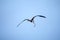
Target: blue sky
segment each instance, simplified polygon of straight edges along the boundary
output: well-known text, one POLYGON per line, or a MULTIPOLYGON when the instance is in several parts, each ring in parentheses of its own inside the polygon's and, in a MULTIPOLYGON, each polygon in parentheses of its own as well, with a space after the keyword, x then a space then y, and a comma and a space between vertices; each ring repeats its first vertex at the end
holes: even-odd
POLYGON ((60 15, 60 11, 59 13, 60 9, 60 0, 0 0, 1 7, 0 8, 1 8, 0 11, 1 11, 0 14, 0 26, 1 30, 0 28, 1 31, 0 36, 1 34, 0 39, 3 40, 60 40, 60 24, 59 26, 60 22, 60 17, 59 19, 60 15), (26 21, 19 26, 18 28, 16 27, 18 24, 19 23, 23 20, 27 18, 30 19, 34 16, 36 15, 43 15, 47 17, 48 18, 43 19, 43 18, 36 17, 34 20, 36 24, 36 27, 34 28, 32 23, 31 25, 31 23, 26 21))

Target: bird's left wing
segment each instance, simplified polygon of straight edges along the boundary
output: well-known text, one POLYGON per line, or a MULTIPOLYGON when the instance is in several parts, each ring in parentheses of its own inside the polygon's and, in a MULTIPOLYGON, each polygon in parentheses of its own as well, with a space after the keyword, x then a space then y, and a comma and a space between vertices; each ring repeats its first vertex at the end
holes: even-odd
POLYGON ((17 25, 18 28, 20 24, 29 19, 26 19, 22 21, 17 25))

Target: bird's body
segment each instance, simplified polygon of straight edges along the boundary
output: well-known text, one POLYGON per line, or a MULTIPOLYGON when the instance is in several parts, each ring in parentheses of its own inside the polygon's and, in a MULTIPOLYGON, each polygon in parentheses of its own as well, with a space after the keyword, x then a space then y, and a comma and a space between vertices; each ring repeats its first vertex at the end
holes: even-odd
POLYGON ((30 19, 26 19, 22 21, 22 22, 17 25, 17 27, 23 22, 27 20, 28 21, 34 24, 35 27, 34 18, 38 16, 39 17, 46 18, 46 17, 41 15, 37 15, 35 16, 30 19))

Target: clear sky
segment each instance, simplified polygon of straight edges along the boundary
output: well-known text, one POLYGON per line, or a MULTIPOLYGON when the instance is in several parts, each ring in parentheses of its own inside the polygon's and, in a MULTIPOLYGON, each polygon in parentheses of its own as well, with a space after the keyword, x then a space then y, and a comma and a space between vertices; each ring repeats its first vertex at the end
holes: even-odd
POLYGON ((1 29, 0 33, 1 31, 0 36, 0 40, 60 40, 60 11, 59 13, 60 9, 60 0, 0 0, 0 6, 1 4, 0 9, 0 31, 1 29), (23 23, 18 27, 17 28, 18 23, 19 23, 23 20, 27 18, 30 19, 34 16, 37 15, 42 15, 48 17, 44 19, 45 18, 41 18, 37 17, 34 19, 36 26, 37 27, 33 27, 33 24, 29 22, 26 21, 23 23))

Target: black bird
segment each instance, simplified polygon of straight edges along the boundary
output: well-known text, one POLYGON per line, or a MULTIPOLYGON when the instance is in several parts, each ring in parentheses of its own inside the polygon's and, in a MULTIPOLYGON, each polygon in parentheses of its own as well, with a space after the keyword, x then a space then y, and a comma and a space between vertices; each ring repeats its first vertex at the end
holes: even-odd
POLYGON ((17 27, 23 22, 27 20, 28 21, 34 24, 34 28, 35 27, 34 18, 38 16, 39 17, 46 18, 46 17, 41 15, 37 15, 33 17, 31 18, 33 19, 25 19, 17 25, 17 27))

